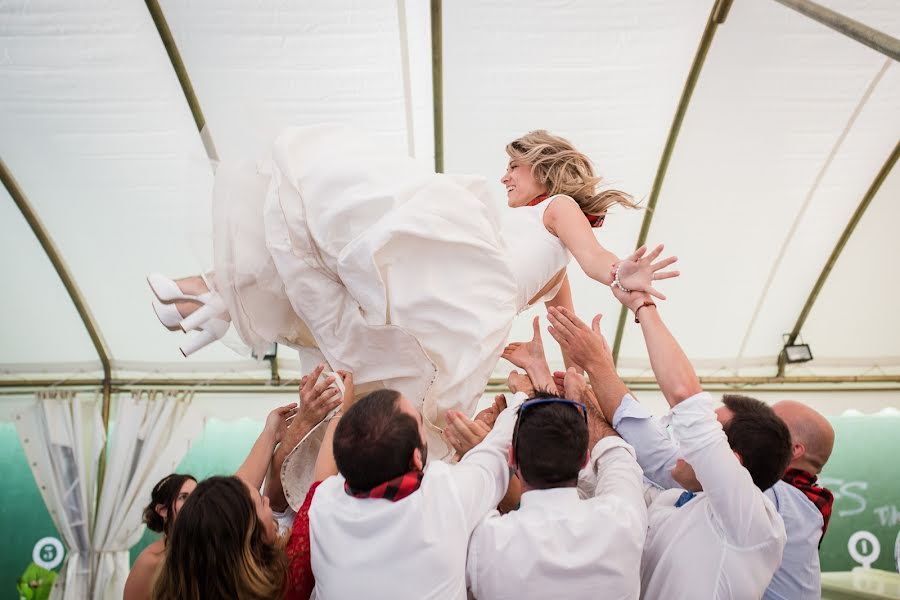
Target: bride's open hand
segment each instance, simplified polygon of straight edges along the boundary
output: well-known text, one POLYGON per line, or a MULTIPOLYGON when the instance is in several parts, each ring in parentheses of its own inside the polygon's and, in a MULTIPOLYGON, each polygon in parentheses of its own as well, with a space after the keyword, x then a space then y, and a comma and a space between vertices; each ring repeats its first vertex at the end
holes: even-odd
POLYGON ((646 292, 662 300, 666 299, 665 295, 653 288, 653 281, 661 280, 676 277, 680 275, 679 271, 661 271, 677 261, 677 257, 672 256, 657 260, 664 247, 661 243, 647 255, 647 246, 641 246, 633 254, 619 262, 617 266, 620 284, 629 290, 646 292))

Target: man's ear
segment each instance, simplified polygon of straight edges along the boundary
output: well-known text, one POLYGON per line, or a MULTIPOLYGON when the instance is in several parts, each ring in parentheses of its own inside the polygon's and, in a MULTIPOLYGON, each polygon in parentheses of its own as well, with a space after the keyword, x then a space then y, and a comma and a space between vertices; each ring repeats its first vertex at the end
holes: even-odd
POLYGON ((584 460, 581 466, 581 469, 584 469, 589 464, 590 460, 590 450, 587 450, 585 454, 584 460))
POLYGON ((422 454, 419 448, 415 448, 410 462, 411 464, 412 470, 419 471, 424 471, 424 464, 422 454))
POLYGON ((792 443, 792 454, 791 459, 795 460, 804 456, 806 452, 806 448, 804 444, 798 443, 792 443))
POLYGON ((742 457, 737 451, 733 451, 734 454, 737 459, 742 466, 744 465, 742 457))
POLYGON ((516 470, 517 466, 515 459, 513 446, 511 444, 508 450, 508 466, 514 471, 516 470))

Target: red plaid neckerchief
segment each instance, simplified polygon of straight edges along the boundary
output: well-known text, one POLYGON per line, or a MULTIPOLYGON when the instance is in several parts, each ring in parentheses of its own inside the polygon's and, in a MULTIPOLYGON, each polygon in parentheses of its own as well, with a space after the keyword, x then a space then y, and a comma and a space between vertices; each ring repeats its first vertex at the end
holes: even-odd
POLYGON ((288 577, 288 586, 283 600, 309 600, 315 585, 315 581, 311 565, 311 560, 309 520, 309 511, 314 493, 321 482, 315 482, 311 487, 302 505, 296 515, 288 542, 285 549, 289 560, 288 577))
MULTIPOLYGON (((587 219, 592 228, 598 228, 602 226, 605 219, 605 215, 594 215, 586 213, 583 213, 587 219)), ((548 198, 548 195, 541 195, 529 202, 526 206, 535 206, 548 198)))
POLYGON ((792 468, 787 470, 782 480, 793 486, 802 492, 811 501, 812 501, 822 514, 824 523, 820 543, 827 529, 832 511, 834 499, 831 491, 826 488, 816 485, 817 477, 805 471, 792 468))
POLYGON ((396 502, 410 495, 419 489, 424 475, 423 471, 411 471, 372 488, 371 490, 355 490, 348 485, 345 480, 344 489, 347 494, 355 498, 365 499, 366 498, 381 498, 396 502))

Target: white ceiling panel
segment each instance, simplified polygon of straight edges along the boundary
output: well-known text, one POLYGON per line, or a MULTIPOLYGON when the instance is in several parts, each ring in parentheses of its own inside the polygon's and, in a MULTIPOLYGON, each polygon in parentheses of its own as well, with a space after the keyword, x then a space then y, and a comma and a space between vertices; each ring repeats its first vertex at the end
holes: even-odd
MULTIPOLYGON (((681 259, 682 277, 670 283, 671 302, 663 309, 689 356, 717 368, 737 370, 740 347, 778 254, 810 189, 868 85, 883 64, 882 56, 774 2, 736 2, 713 43, 679 137, 650 233, 650 239, 665 241, 681 259)), ((833 203, 842 203, 843 209, 815 214, 831 237, 860 196, 873 169, 829 180, 827 194, 833 203)), ((646 357, 641 338, 634 329, 627 329, 622 356, 629 359, 646 357)), ((794 306, 801 305, 810 287, 793 286, 794 306)), ((742 360, 754 366, 767 356, 743 356, 742 360)), ((822 259, 806 266, 814 278, 822 259)), ((773 368, 777 350, 768 344, 773 368)), ((878 154, 882 142, 874 142, 871 151, 878 154)))
POLYGON ((900 270, 896 264, 900 255, 900 236, 896 230, 900 221, 900 167, 895 166, 875 197, 843 250, 821 292, 802 330, 803 341, 810 344, 815 360, 808 364, 814 368, 823 363, 827 366, 855 363, 858 367, 870 367, 869 372, 876 373, 883 367, 894 372, 900 371, 900 315, 892 308, 900 294, 900 270))
POLYGON ((3 282, 0 300, 0 373, 34 373, 58 363, 80 364, 92 372, 100 367, 97 354, 73 304, 40 244, 6 190, 0 187, 0 278, 3 282))
MULTIPOLYGON (((2 40, 4 61, 0 89, 0 152, 49 230, 83 292, 115 360, 181 361, 177 340, 160 326, 149 306, 150 296, 143 276, 156 269, 176 275, 198 271, 204 262, 187 238, 198 215, 208 222, 211 172, 187 106, 155 28, 144 4, 96 0, 74 4, 62 1, 18 2, 3 11, 2 40)), ((236 356, 224 347, 206 349, 205 358, 231 360, 236 356)))
POLYGON ((188 2, 170 0, 161 3, 205 115, 211 135, 222 158, 264 158, 270 155, 272 140, 287 126, 335 122, 348 123, 376 133, 392 151, 406 152, 406 134, 397 4, 394 0, 307 2, 288 1, 253 3, 240 0, 203 0, 188 2))

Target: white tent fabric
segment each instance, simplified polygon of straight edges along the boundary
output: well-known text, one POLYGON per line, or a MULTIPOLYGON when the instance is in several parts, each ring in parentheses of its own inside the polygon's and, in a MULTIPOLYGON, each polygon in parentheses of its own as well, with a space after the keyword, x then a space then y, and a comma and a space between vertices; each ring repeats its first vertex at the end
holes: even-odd
POLYGON ((54 585, 53 598, 66 600, 80 600, 90 597, 92 558, 90 530, 95 499, 97 468, 105 437, 96 395, 89 398, 69 392, 48 391, 39 394, 36 402, 16 418, 16 427, 36 482, 53 521, 66 546, 66 556, 54 585))
MULTIPOLYGON (((682 278, 665 283, 667 320, 704 375, 774 376, 784 334, 790 331, 840 234, 900 136, 900 66, 876 52, 771 0, 736 0, 713 42, 678 138, 648 236, 681 257, 682 278)), ((150 309, 144 274, 155 269, 177 277, 209 266, 208 227, 212 170, 175 72, 144 2, 8 0, 0 4, 0 157, 12 172, 64 257, 110 349, 114 378, 131 381, 175 377, 207 382, 232 377, 268 379, 269 368, 216 344, 185 361, 177 351, 178 338, 160 327, 150 309)), ((523 131, 544 127, 570 138, 590 155, 610 183, 645 199, 650 192, 666 137, 713 1, 647 2, 459 0, 443 3, 444 156, 447 170, 499 179, 506 159, 502 146, 523 131)), ((424 0, 353 2, 161 1, 161 6, 207 121, 207 133, 223 159, 264 157, 275 134, 285 126, 341 121, 372 130, 391 152, 413 151, 427 165, 433 158, 429 10, 424 0), (408 56, 409 90, 404 90, 404 56, 408 56)), ((900 375, 900 315, 875 309, 900 293, 900 275, 887 258, 900 254, 900 238, 890 229, 900 215, 900 176, 895 168, 866 212, 813 306, 802 333, 816 360, 788 368, 787 375, 900 375)), ((0 276, 10 293, 0 295, 0 379, 57 381, 102 375, 96 353, 51 266, 5 191, 0 196, 0 276)), ((822 4, 890 35, 900 37, 900 14, 895 0, 826 0, 822 4)), ((607 292, 574 269, 571 274, 579 314, 605 313, 603 329, 612 343, 619 308, 607 292)), ((615 212, 597 236, 620 255, 633 249, 644 212, 615 212)), ((634 325, 626 324, 619 363, 626 375, 649 375, 644 345, 634 325)), ((522 315, 511 335, 524 339, 536 310, 522 315)), ((299 361, 281 352, 282 373, 295 375, 299 361)))
POLYGON ((120 395, 116 407, 115 427, 110 435, 108 460, 97 512, 93 524, 94 575, 92 597, 96 600, 117 600, 121 598, 130 567, 128 550, 139 541, 143 532, 142 513, 154 485, 165 476, 174 471, 189 448, 192 440, 202 429, 202 416, 192 402, 193 392, 146 391, 130 395, 120 395))

